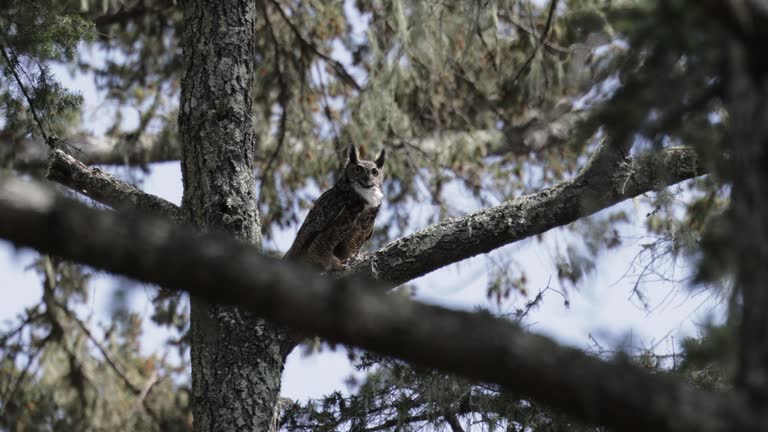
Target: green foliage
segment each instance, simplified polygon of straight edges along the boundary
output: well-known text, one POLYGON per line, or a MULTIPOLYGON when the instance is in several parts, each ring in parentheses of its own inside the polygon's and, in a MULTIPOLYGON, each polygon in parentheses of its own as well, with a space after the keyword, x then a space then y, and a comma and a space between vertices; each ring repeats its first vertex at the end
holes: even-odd
POLYGON ((20 137, 30 133, 43 134, 57 134, 65 132, 77 118, 76 114, 83 97, 64 88, 52 77, 47 62, 71 62, 75 57, 79 43, 93 40, 94 25, 79 15, 77 10, 60 1, 9 1, 0 6, 0 46, 3 52, 2 59, 4 82, 0 84, 0 99, 2 103, 5 134, 20 137))
POLYGON ((72 2, 48 0, 25 1, 19 0, 5 1, 0 9, 0 23, 2 21, 3 45, 11 49, 19 56, 23 56, 40 61, 54 60, 59 61, 73 61, 76 55, 78 45, 81 41, 85 42, 92 41, 94 37, 94 26, 93 22, 81 16, 78 9, 72 6, 72 2))

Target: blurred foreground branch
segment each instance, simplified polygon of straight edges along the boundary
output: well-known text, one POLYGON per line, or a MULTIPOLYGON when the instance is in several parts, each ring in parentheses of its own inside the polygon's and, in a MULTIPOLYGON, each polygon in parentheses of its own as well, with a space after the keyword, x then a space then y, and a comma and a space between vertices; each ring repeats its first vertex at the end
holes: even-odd
POLYGON ((695 389, 666 376, 654 375, 628 363, 601 361, 574 349, 562 347, 548 338, 524 332, 511 322, 483 314, 454 311, 364 289, 358 279, 347 278, 336 280, 318 277, 310 270, 290 263, 263 257, 256 248, 218 233, 200 234, 185 226, 155 218, 96 210, 61 196, 39 184, 10 179, 0 182, 0 236, 16 244, 173 289, 184 290, 209 302, 235 304, 282 325, 330 339, 482 381, 498 383, 525 397, 530 397, 583 420, 630 431, 712 431, 751 430, 751 413, 739 395, 714 393, 695 389))

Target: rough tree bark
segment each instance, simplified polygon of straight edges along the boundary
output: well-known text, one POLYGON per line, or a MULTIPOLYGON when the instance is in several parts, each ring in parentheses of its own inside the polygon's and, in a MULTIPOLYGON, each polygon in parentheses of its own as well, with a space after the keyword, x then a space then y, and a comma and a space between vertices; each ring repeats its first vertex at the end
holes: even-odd
POLYGON ((89 167, 73 157, 58 149, 54 149, 50 153, 46 177, 50 180, 55 181, 98 202, 118 210, 139 210, 143 212, 169 218, 178 221, 182 219, 180 208, 174 204, 156 196, 149 194, 118 178, 97 168, 89 167))
MULTIPOLYGON (((257 207, 253 163, 256 140, 252 116, 252 94, 254 71, 256 0, 188 0, 183 2, 184 22, 183 44, 184 69, 182 77, 179 126, 184 194, 181 208, 186 219, 203 230, 223 230, 236 238, 262 247, 257 207)), ((208 304, 193 299, 191 314, 191 345, 194 429, 198 431, 269 430, 273 421, 273 412, 279 393, 284 354, 281 348, 283 333, 275 326, 235 307, 208 304)))

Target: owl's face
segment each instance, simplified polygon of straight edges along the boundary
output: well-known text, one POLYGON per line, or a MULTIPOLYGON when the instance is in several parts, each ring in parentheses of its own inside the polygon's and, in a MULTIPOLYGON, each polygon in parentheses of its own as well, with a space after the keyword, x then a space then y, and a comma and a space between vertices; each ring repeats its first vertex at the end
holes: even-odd
POLYGON ((359 159, 359 154, 355 146, 350 145, 349 154, 349 160, 345 168, 344 174, 349 181, 353 184, 357 183, 363 188, 369 189, 376 188, 380 188, 383 177, 383 168, 385 157, 385 152, 383 149, 375 161, 371 161, 359 159))

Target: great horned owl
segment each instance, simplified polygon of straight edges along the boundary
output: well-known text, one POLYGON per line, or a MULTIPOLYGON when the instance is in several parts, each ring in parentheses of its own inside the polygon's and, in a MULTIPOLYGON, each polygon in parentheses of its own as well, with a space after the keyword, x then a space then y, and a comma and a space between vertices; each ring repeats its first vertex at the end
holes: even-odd
POLYGON ((357 254, 361 247, 372 235, 374 224, 383 196, 381 189, 385 153, 383 149, 375 161, 360 160, 357 148, 353 145, 349 146, 348 161, 340 178, 333 187, 322 194, 315 202, 299 230, 296 238, 284 258, 301 260, 321 267, 324 271, 344 269, 349 258, 357 254))

